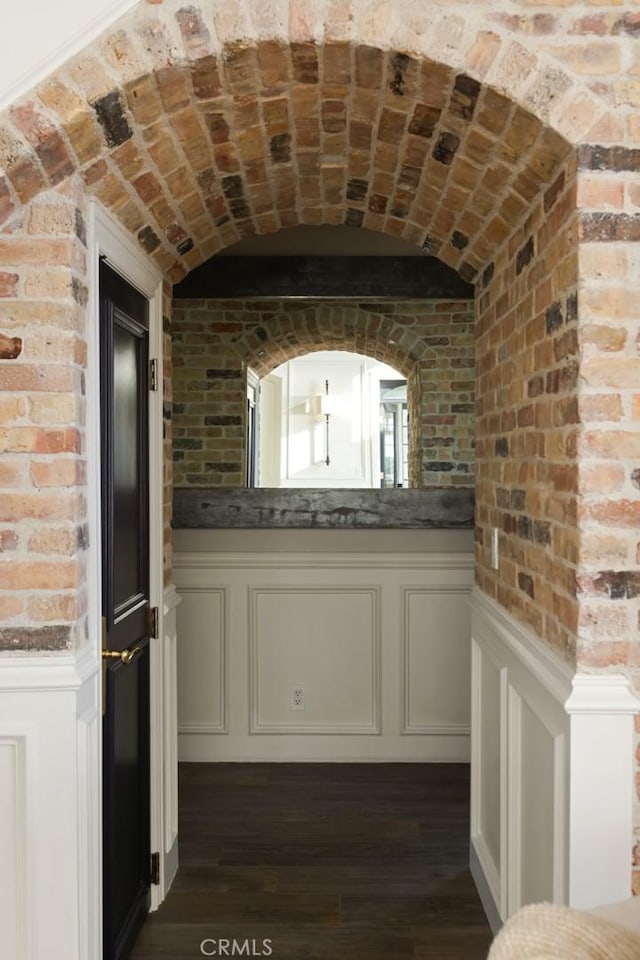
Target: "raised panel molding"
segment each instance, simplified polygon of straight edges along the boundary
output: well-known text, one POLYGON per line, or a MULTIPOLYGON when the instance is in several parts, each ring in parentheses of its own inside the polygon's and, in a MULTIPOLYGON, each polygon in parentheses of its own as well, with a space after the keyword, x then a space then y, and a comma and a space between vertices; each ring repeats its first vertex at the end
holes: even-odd
POLYGON ((470 586, 460 585, 434 584, 427 586, 403 586, 402 591, 402 624, 401 631, 402 653, 402 734, 440 735, 445 736, 468 736, 470 732, 470 721, 458 722, 449 720, 422 722, 412 718, 411 680, 417 678, 416 670, 412 662, 412 601, 421 597, 437 598, 463 597, 462 605, 458 599, 458 611, 463 610, 466 629, 453 631, 446 639, 441 635, 432 639, 429 635, 429 629, 433 627, 433 619, 420 618, 420 625, 425 632, 424 643, 432 647, 431 656, 439 659, 447 652, 447 645, 457 643, 460 648, 456 666, 458 673, 464 673, 464 677, 445 677, 443 685, 449 705, 457 694, 457 711, 469 715, 469 656, 468 598, 470 594, 470 586))
MULTIPOLYGON (((473 572, 473 556, 465 553, 390 553, 377 551, 373 553, 320 553, 298 552, 294 553, 252 552, 215 552, 211 551, 193 552, 186 551, 174 554, 174 571, 188 570, 197 571, 215 570, 256 569, 334 570, 338 569, 355 570, 399 570, 410 569, 433 572, 436 580, 442 580, 440 574, 444 571, 468 572, 470 585, 473 572)), ((177 585, 182 592, 180 578, 177 585)))
POLYGON ((228 730, 227 716, 228 690, 229 636, 228 611, 228 588, 223 586, 190 586, 181 588, 181 595, 185 602, 181 609, 182 616, 193 616, 193 603, 188 602, 190 597, 218 600, 218 612, 211 612, 212 619, 201 618, 196 630, 187 630, 179 615, 177 633, 180 639, 177 645, 178 713, 178 733, 183 734, 226 734, 228 730), (208 719, 184 720, 185 707, 179 704, 194 700, 193 680, 194 674, 192 669, 190 681, 188 671, 193 667, 200 683, 207 679, 202 664, 203 656, 210 655, 210 675, 211 689, 216 691, 217 708, 214 715, 208 719), (217 649, 211 654, 207 636, 201 638, 198 631, 212 628, 217 649), (189 688, 188 698, 186 692, 188 684, 189 688), (180 690, 184 693, 181 701, 180 690))
POLYGON ((37 928, 37 913, 34 908, 37 901, 30 844, 35 824, 30 809, 33 798, 34 779, 32 750, 35 733, 35 728, 3 723, 0 727, 0 808, 2 812, 0 819, 0 941, 3 956, 26 960, 32 956, 37 928))
POLYGON ((506 804, 506 724, 502 721, 506 713, 507 691, 506 672, 481 647, 476 639, 472 637, 471 690, 471 777, 472 781, 470 818, 471 836, 471 865, 488 918, 494 931, 499 928, 502 916, 506 915, 506 819, 500 814, 506 804), (495 674, 496 697, 485 697, 486 680, 491 678, 491 673, 495 674), (488 818, 492 821, 492 831, 486 836, 483 827, 488 818), (492 743, 490 734, 492 725, 496 729, 492 743), (498 849, 491 850, 493 839, 498 849))
MULTIPOLYGON (((561 904, 567 902, 567 844, 569 787, 567 742, 568 730, 566 714, 559 704, 555 710, 539 711, 536 704, 514 686, 509 685, 507 730, 508 750, 506 769, 508 776, 508 792, 507 811, 509 864, 508 875, 508 915, 512 914, 519 906, 534 899, 561 904), (544 889, 537 889, 542 879, 530 868, 523 878, 523 867, 528 861, 522 850, 533 833, 539 845, 549 844, 549 870, 544 889), (548 813, 543 821, 543 797, 539 796, 529 817, 523 812, 531 792, 549 786, 548 813), (540 746, 544 736, 547 740, 547 757, 542 758, 540 746), (523 894, 523 883, 533 892, 523 894), (536 726, 538 731, 536 752, 536 726)), ((538 849, 535 860, 541 860, 538 849)))
MULTIPOLYGON (((376 586, 367 587, 359 586, 324 586, 320 587, 294 584, 287 586, 249 586, 249 665, 250 689, 250 734, 290 733, 304 734, 381 734, 381 691, 380 668, 381 629, 380 618, 380 588, 376 586), (260 695, 262 662, 261 645, 265 643, 264 612, 260 612, 260 601, 265 598, 277 598, 280 606, 287 600, 299 599, 304 596, 322 597, 324 615, 329 616, 331 612, 331 599, 355 597, 368 599, 370 620, 368 641, 369 673, 367 720, 332 722, 326 720, 307 722, 292 719, 288 721, 270 721, 263 716, 263 705, 260 695)), ((333 663, 335 677, 339 676, 340 663, 333 663)), ((326 624, 323 628, 330 634, 332 624, 326 624)), ((286 622, 287 618, 283 611, 282 621, 286 622)))
MULTIPOLYGON (((201 549, 174 553, 176 587, 184 598, 179 610, 178 653, 184 659, 184 643, 201 642, 206 605, 204 595, 220 589, 227 590, 228 646, 225 700, 228 717, 226 737, 216 736, 206 711, 193 709, 189 717, 180 715, 180 759, 194 761, 236 760, 271 761, 399 761, 468 762, 469 736, 467 718, 450 712, 438 690, 433 715, 417 689, 409 718, 412 736, 403 734, 403 588, 434 590, 428 596, 438 605, 450 599, 457 609, 467 610, 467 597, 473 578, 472 555, 458 551, 427 553, 387 549, 388 537, 367 536, 368 552, 352 550, 325 552, 327 537, 319 551, 274 551, 278 531, 269 536, 269 550, 260 550, 265 538, 255 537, 256 552, 246 550, 252 542, 251 532, 239 539, 240 551, 204 549, 215 542, 216 531, 200 531, 194 541, 201 549), (305 711, 290 711, 290 692, 294 686, 308 686, 305 711), (326 660, 318 662, 314 657, 322 647, 326 660), (296 653, 295 637, 303 638, 296 653), (442 598, 443 589, 455 592, 442 598)), ((416 650, 422 651, 415 605, 413 635, 417 645, 409 655, 416 664, 416 650)), ((442 629, 444 642, 459 629, 457 618, 442 629)), ((309 544, 317 531, 309 531, 309 544)))
POLYGON ((178 714, 177 691, 178 676, 177 665, 177 631, 176 612, 181 599, 176 587, 172 585, 164 591, 163 642, 164 650, 163 664, 164 668, 164 717, 165 773, 163 786, 164 792, 164 840, 165 854, 170 854, 175 846, 178 834, 178 714))
POLYGON ((632 839, 632 800, 634 793, 633 742, 633 718, 640 710, 640 704, 626 677, 609 673, 594 675, 577 674, 548 647, 476 587, 472 599, 472 688, 473 692, 472 749, 472 871, 494 929, 525 902, 542 899, 586 909, 623 899, 629 895, 632 839), (501 858, 498 865, 490 856, 482 828, 482 797, 496 792, 500 781, 501 858), (484 761, 480 736, 485 723, 500 724, 500 771, 484 761), (482 675, 485 664, 490 664, 502 674, 500 704, 482 697, 482 675))
POLYGON ((92 704, 78 717, 77 738, 77 773, 78 835, 79 857, 78 862, 79 882, 78 887, 81 957, 99 956, 102 945, 102 935, 100 919, 102 909, 101 892, 101 876, 94 866, 101 863, 101 844, 102 828, 100 813, 102 803, 100 750, 101 716, 92 704))

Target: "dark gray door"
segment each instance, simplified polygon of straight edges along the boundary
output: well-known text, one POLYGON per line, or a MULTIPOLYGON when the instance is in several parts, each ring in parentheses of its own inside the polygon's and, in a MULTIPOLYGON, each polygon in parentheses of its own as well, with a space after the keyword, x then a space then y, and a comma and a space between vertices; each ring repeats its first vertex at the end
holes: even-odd
POLYGON ((102 539, 103 691, 104 696, 103 753, 104 960, 124 960, 150 907, 149 751, 149 565, 148 454, 148 301, 106 265, 101 263, 100 278, 102 461, 102 539))

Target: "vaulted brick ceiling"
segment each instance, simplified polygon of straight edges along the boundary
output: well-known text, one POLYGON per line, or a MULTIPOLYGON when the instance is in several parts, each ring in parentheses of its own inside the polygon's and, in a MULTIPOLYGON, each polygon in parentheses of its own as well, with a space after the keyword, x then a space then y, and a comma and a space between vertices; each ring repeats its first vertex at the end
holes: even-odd
POLYGON ((140 74, 95 97, 90 92, 105 86, 90 76, 91 65, 78 58, 38 89, 38 96, 16 105, 0 130, 0 159, 12 188, 0 183, 0 221, 11 213, 16 194, 22 202, 78 169, 92 192, 112 210, 175 282, 216 252, 251 234, 266 234, 299 224, 348 224, 385 232, 423 246, 472 281, 526 214, 535 195, 551 186, 569 146, 560 136, 511 101, 468 76, 443 65, 394 52, 344 43, 230 44, 219 58, 208 52, 206 28, 192 8, 177 13, 185 48, 190 59, 140 74))

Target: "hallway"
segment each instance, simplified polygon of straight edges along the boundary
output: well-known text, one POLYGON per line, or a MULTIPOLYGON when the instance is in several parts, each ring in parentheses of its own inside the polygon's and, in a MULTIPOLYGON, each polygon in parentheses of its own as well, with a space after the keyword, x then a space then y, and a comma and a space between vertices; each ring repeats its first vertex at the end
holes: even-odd
POLYGON ((193 763, 180 766, 180 869, 165 903, 146 920, 130 960, 194 960, 199 957, 224 955, 224 941, 238 941, 235 955, 270 955, 279 960, 419 960, 484 960, 492 937, 467 866, 469 857, 469 767, 463 764, 319 764, 193 763))

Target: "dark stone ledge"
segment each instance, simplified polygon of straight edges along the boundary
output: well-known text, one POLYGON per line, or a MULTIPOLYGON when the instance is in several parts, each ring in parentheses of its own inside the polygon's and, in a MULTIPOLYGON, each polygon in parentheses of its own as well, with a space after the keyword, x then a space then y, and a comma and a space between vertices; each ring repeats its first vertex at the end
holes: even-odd
POLYGON ((471 488, 381 489, 201 488, 175 488, 173 527, 177 529, 236 528, 353 528, 387 529, 472 528, 474 521, 474 494, 471 488))

